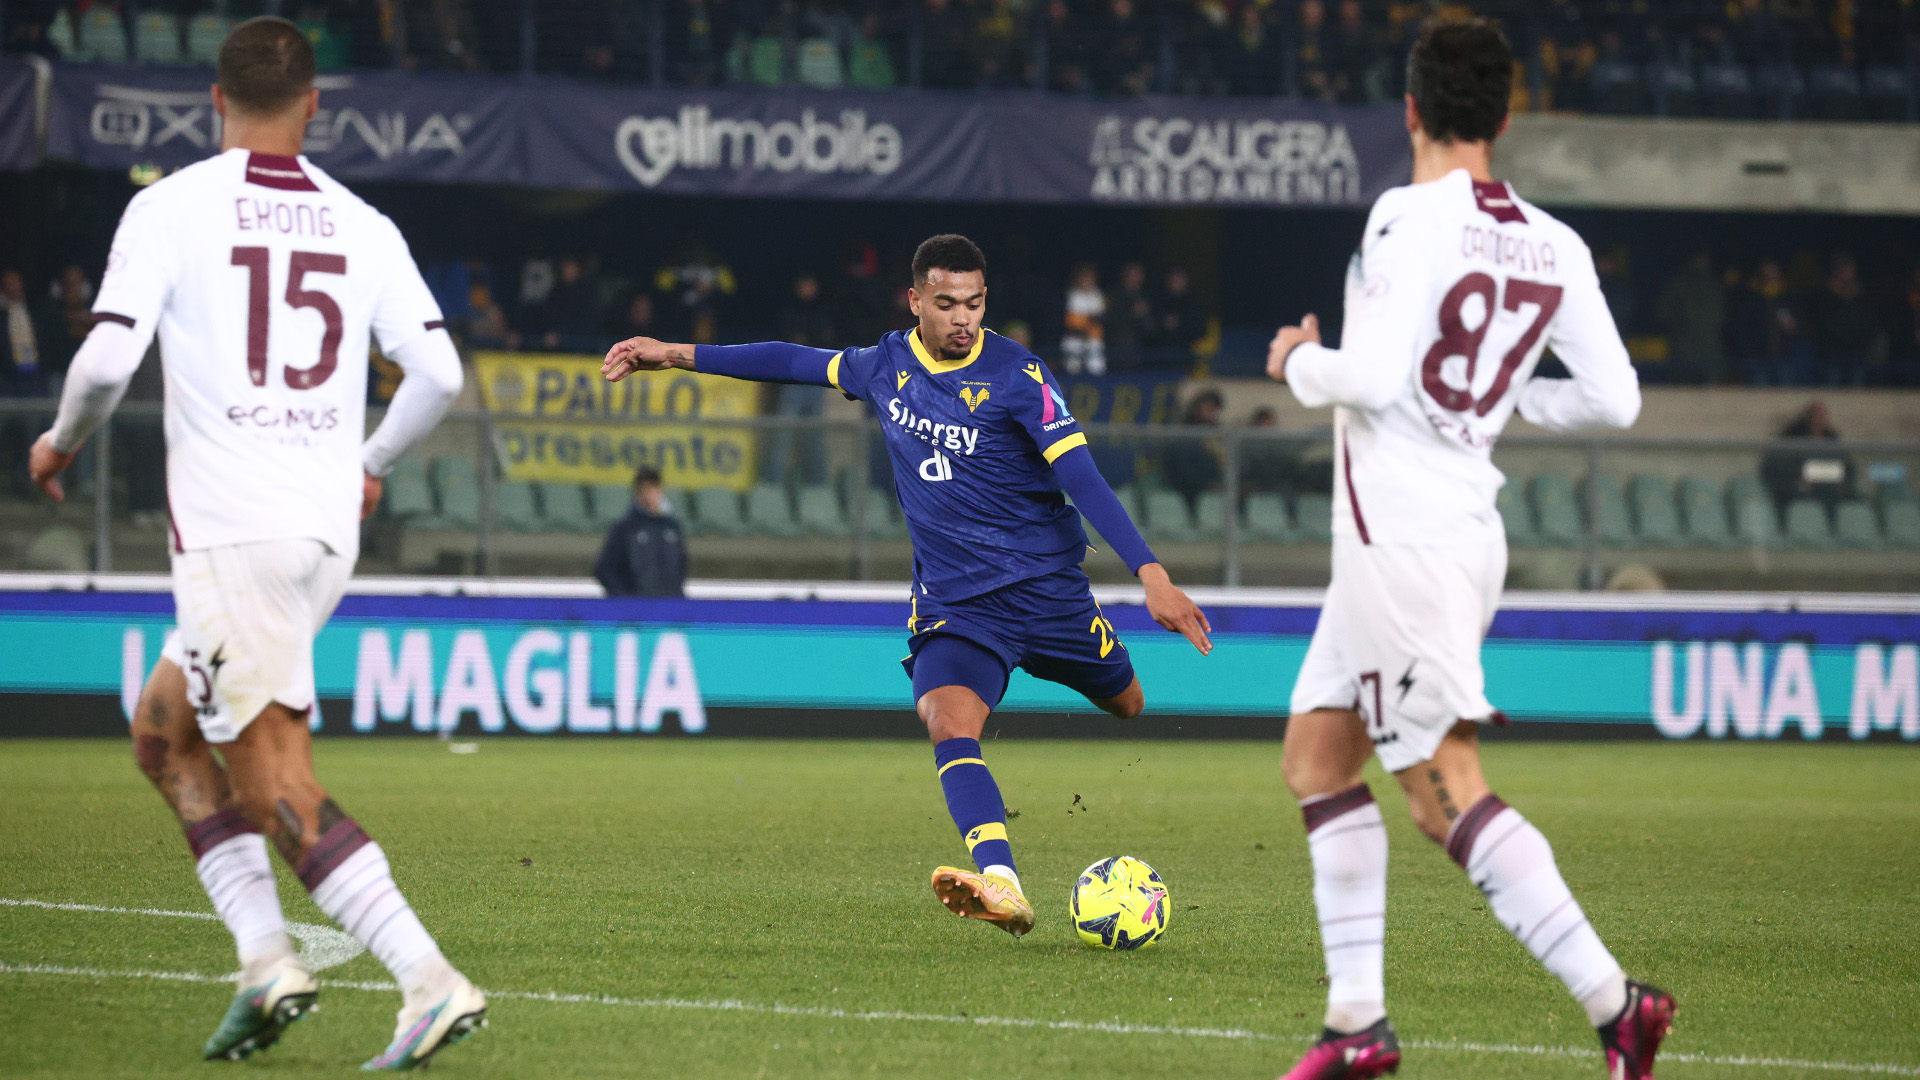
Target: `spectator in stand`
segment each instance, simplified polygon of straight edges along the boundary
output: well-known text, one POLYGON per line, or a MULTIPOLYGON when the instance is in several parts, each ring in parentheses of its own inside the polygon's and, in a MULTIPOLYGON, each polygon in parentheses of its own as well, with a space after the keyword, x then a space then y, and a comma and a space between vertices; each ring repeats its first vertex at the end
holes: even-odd
POLYGON ((1626 257, 1623 249, 1615 249, 1598 253, 1595 258, 1595 267, 1603 295, 1619 332, 1623 338, 1631 336, 1638 326, 1637 303, 1626 268, 1626 257))
POLYGON ((1294 45, 1300 96, 1311 101, 1331 102, 1339 99, 1339 74, 1330 64, 1324 0, 1300 0, 1298 7, 1298 21, 1294 45))
POLYGON ((953 0, 922 0, 923 84, 930 87, 972 87, 978 79, 976 23, 972 13, 953 0))
POLYGON ((1090 89, 1089 69, 1090 59, 1098 50, 1082 30, 1080 20, 1073 15, 1067 0, 1049 0, 1046 12, 1046 37, 1048 44, 1048 83, 1052 90, 1068 93, 1084 93, 1090 89))
POLYGON ((518 349, 521 337, 511 328, 504 312, 493 296, 491 287, 483 283, 472 284, 469 290, 469 312, 462 330, 465 343, 473 348, 494 349, 518 349))
POLYGON ((1783 272, 1775 259, 1763 258, 1744 282, 1730 293, 1727 304, 1725 344, 1730 370, 1735 379, 1758 386, 1787 385, 1799 381, 1789 369, 1791 339, 1798 333, 1798 320, 1787 297, 1783 272))
POLYGON ((1886 340, 1872 306, 1865 298, 1857 264, 1851 254, 1839 253, 1832 257, 1824 286, 1808 302, 1808 328, 1821 381, 1829 385, 1865 385, 1885 372, 1886 340))
MULTIPOLYGON (((1852 494, 1855 469, 1850 458, 1837 451, 1804 444, 1771 450, 1764 455, 1761 468, 1762 481, 1772 496, 1777 510, 1783 513, 1790 502, 1797 498, 1808 497, 1820 500, 1830 513, 1837 502, 1852 494)), ((1777 434, 1782 439, 1839 441, 1840 437, 1831 424, 1827 406, 1816 399, 1777 434)))
POLYGON ((1026 72, 1026 56, 1029 37, 1024 7, 1011 0, 985 0, 976 27, 976 39, 978 43, 979 85, 991 88, 1010 88, 1027 85, 1026 72))
POLYGON ((655 298, 651 292, 643 288, 633 288, 624 295, 624 302, 617 305, 613 317, 609 319, 606 331, 609 338, 616 341, 636 336, 645 336, 659 338, 664 331, 658 314, 655 298))
POLYGON ((651 466, 643 466, 635 473, 632 504, 626 514, 610 528, 594 568, 594 576, 609 597, 682 597, 688 564, 682 527, 665 506, 661 474, 651 466))
POLYGON ((1065 369, 1071 375, 1104 375, 1107 369, 1104 322, 1107 314, 1107 299, 1098 284, 1098 270, 1092 262, 1085 262, 1076 267, 1071 278, 1065 304, 1064 331, 1061 348, 1065 369))
POLYGON ((1273 96, 1281 92, 1282 56, 1279 40, 1263 8, 1248 2, 1239 8, 1234 30, 1225 43, 1222 68, 1229 93, 1246 96, 1273 96))
POLYGON ((1034 337, 1031 327, 1025 321, 1015 320, 1006 324, 1001 334, 1030 352, 1034 350, 1034 337))
MULTIPOLYGON (((779 338, 793 345, 834 350, 845 343, 833 323, 816 274, 801 273, 794 279, 791 298, 779 313, 779 338)), ((827 475, 825 448, 819 432, 782 430, 769 434, 760 477, 769 483, 784 484, 794 480, 809 484, 825 483, 827 475), (795 464, 797 450, 798 475, 789 475, 795 464)), ((783 417, 812 418, 820 416, 826 399, 825 387, 801 384, 774 385, 775 415, 783 417)))
POLYGON ((602 344, 597 268, 591 260, 578 256, 567 256, 558 260, 557 281, 548 300, 549 325, 540 342, 546 348, 574 352, 599 352, 602 344))
POLYGON ((671 331, 677 328, 682 340, 697 344, 712 344, 718 340, 721 305, 737 290, 737 280, 729 265, 702 242, 695 240, 687 246, 687 254, 675 264, 663 265, 655 274, 655 288, 662 296, 663 327, 671 331))
POLYGON ((1372 30, 1367 24, 1361 0, 1340 0, 1338 20, 1328 38, 1328 62, 1336 100, 1344 102, 1361 102, 1375 97, 1368 89, 1370 80, 1380 83, 1377 100, 1384 100, 1386 95, 1384 82, 1375 78, 1374 67, 1381 57, 1372 30))
POLYGON ((1282 494, 1291 492, 1300 455, 1299 448, 1279 436, 1277 414, 1271 406, 1260 406, 1251 417, 1249 423, 1258 437, 1245 439, 1240 445, 1240 484, 1243 497, 1250 493, 1282 494))
POLYGON ((57 396, 72 358, 91 329, 94 287, 79 264, 68 264, 48 290, 50 303, 42 323, 39 340, 49 375, 49 392, 57 396))
MULTIPOLYGON (((1161 465, 1162 477, 1168 488, 1180 494, 1193 511, 1199 494, 1216 488, 1222 483, 1223 473, 1219 452, 1214 440, 1202 437, 1189 437, 1168 441, 1161 465)), ((1187 426, 1217 427, 1222 406, 1221 394, 1209 388, 1190 401, 1181 421, 1187 426)))
POLYGON ((891 292, 879 275, 880 260, 877 248, 867 240, 851 240, 844 245, 838 265, 838 276, 827 296, 833 326, 848 341, 875 341, 890 329, 891 292))
POLYGON ((546 258, 531 258, 522 265, 514 321, 524 338, 537 342, 551 329, 552 319, 550 300, 553 295, 557 278, 554 262, 546 258))
POLYGON ((0 30, 4 30, 4 38, 0 40, 0 51, 35 54, 51 59, 57 59, 60 53, 49 36, 49 28, 61 5, 53 0, 13 0, 4 4, 4 17, 0 19, 0 30))
POLYGON ((1154 358, 1158 366, 1185 371, 1192 363, 1194 346, 1208 334, 1208 320, 1191 288, 1191 278, 1185 268, 1177 265, 1167 269, 1163 288, 1154 304, 1157 329, 1149 343, 1157 348, 1154 358))
POLYGON ((1920 386, 1920 266, 1916 266, 1895 310, 1894 379, 1894 384, 1909 387, 1920 386))
POLYGON ((1713 268, 1710 255, 1705 250, 1694 253, 1685 266, 1670 277, 1656 303, 1655 318, 1668 339, 1670 361, 1676 374, 1676 381, 1712 385, 1722 380, 1724 364, 1722 332, 1725 321, 1725 285, 1713 268))
POLYGON ((1130 261, 1122 266, 1120 284, 1105 323, 1106 350, 1109 367, 1114 371, 1139 371, 1144 363, 1143 347, 1154 330, 1152 305, 1147 293, 1147 275, 1144 265, 1138 261, 1130 261))
POLYGON ((474 71, 479 70, 478 31, 469 0, 408 0, 404 8, 407 50, 405 60, 406 68, 416 71, 474 71))
POLYGON ((668 54, 679 84, 689 86, 710 86, 720 81, 725 38, 717 21, 716 6, 724 6, 726 0, 683 0, 667 7, 669 21, 665 37, 669 43, 668 54))
POLYGON ((897 84, 898 78, 892 50, 889 46, 885 18, 879 9, 870 9, 861 19, 858 32, 849 44, 847 80, 850 86, 868 88, 888 88, 897 84))
POLYGON ((1140 12, 1133 0, 1109 0, 1096 32, 1100 47, 1096 52, 1096 90, 1102 94, 1118 96, 1140 95, 1152 89, 1158 53, 1158 43, 1154 28, 1140 12))
MULTIPOLYGON (((15 268, 0 269, 0 398, 42 398, 48 395, 48 374, 43 364, 38 323, 28 301, 23 275, 15 268)), ((26 496, 32 491, 27 472, 28 450, 46 418, 0 413, 0 453, 7 456, 11 488, 16 495, 26 496)))

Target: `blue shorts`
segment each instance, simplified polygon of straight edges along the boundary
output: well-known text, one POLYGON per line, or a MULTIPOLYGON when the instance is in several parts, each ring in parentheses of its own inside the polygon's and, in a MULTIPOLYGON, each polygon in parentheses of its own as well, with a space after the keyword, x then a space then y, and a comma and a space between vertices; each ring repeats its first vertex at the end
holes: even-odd
MULTIPOLYGON (((945 634, 976 644, 998 659, 1001 671, 998 692, 980 694, 992 708, 1004 694, 1007 676, 1016 666, 1039 678, 1061 684, 1095 701, 1116 697, 1130 686, 1135 676, 1129 655, 1091 594, 1089 580, 1078 567, 1068 567, 961 601, 943 604, 917 595, 909 622, 911 655, 901 662, 910 677, 915 676, 917 660, 927 643, 945 634)), ((929 681, 939 673, 923 670, 915 680, 916 689, 949 683, 929 681)), ((980 691, 993 689, 975 678, 952 680, 980 691)))

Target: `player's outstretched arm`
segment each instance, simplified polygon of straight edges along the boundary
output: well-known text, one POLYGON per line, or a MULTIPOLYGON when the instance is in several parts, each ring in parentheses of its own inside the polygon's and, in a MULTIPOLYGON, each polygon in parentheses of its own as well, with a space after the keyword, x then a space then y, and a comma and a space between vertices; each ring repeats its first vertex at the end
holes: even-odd
POLYGON ((782 342, 767 342, 729 346, 716 346, 667 343, 643 336, 616 343, 608 352, 602 366, 603 377, 610 382, 617 382, 636 372, 683 369, 752 381, 835 386, 830 367, 841 353, 782 342))
POLYGON ((1203 656, 1211 653, 1210 624, 1202 610, 1181 590, 1173 584, 1098 469, 1090 450, 1083 444, 1067 450, 1052 462, 1061 485, 1078 509, 1145 585, 1148 612, 1162 628, 1184 635, 1203 656))
POLYGON ((87 437, 111 414, 128 387, 152 337, 151 328, 143 335, 116 320, 96 323, 71 362, 56 419, 51 429, 39 437, 29 452, 29 471, 32 482, 55 501, 64 501, 64 491, 57 477, 70 465, 87 437))

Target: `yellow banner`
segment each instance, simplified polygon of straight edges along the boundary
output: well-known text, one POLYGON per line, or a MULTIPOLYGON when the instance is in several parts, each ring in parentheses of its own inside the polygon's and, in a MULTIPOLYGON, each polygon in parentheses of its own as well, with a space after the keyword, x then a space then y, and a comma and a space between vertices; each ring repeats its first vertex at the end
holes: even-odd
POLYGON ((669 487, 747 489, 754 480, 755 437, 752 429, 715 426, 709 422, 758 415, 759 386, 748 382, 683 371, 640 372, 616 384, 606 384, 599 372, 601 357, 483 351, 474 354, 483 403, 494 415, 503 470, 508 480, 627 485, 640 465, 653 465, 669 487))

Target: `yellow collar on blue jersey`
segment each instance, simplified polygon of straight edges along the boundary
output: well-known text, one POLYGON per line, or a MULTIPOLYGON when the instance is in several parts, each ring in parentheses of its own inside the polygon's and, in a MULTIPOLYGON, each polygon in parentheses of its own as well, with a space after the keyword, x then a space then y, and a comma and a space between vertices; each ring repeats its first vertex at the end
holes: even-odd
POLYGON ((962 369, 973 363, 981 354, 988 331, 983 328, 976 335, 974 345, 964 358, 957 360, 937 359, 924 347, 916 327, 907 335, 907 340, 915 356, 928 371, 935 374, 943 374, 962 369))

